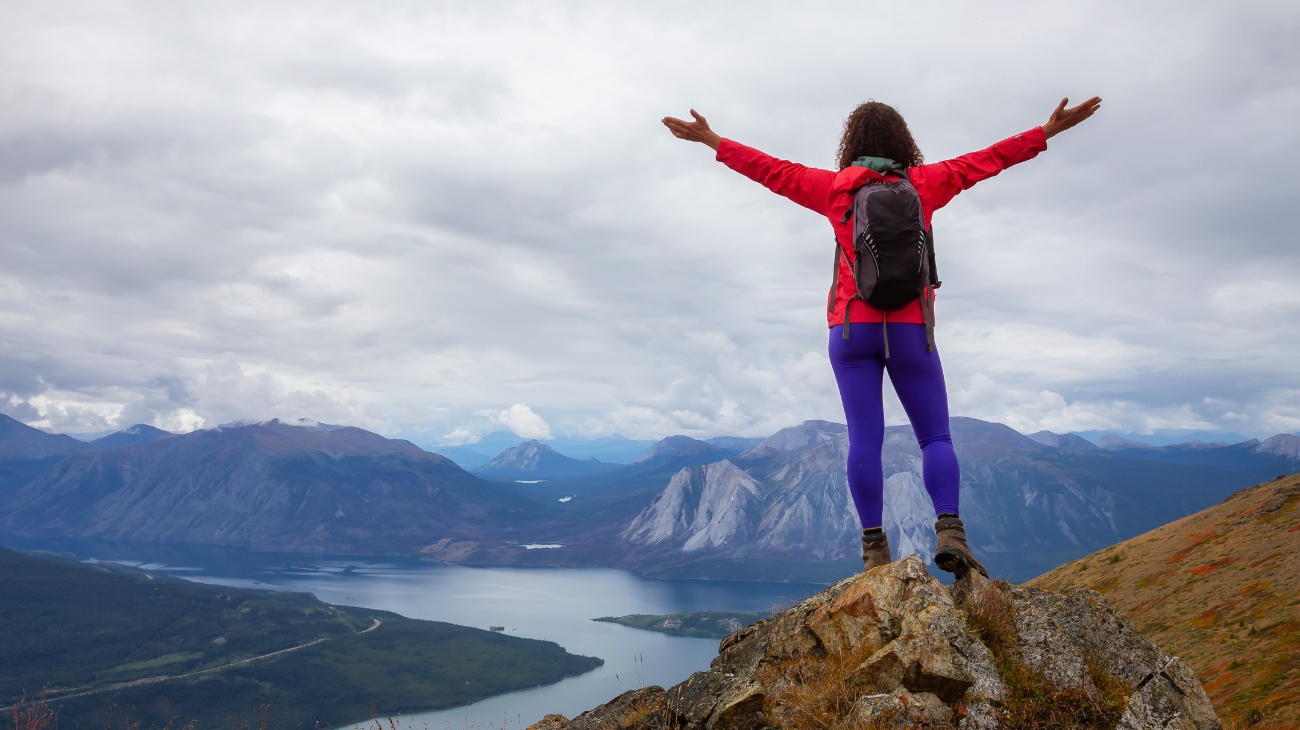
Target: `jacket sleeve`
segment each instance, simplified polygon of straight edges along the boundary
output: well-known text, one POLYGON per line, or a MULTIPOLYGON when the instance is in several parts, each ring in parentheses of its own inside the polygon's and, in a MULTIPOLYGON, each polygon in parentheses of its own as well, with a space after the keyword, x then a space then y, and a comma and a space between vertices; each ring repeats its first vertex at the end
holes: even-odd
POLYGON ((736 171, 765 186, 770 190, 822 215, 828 215, 831 189, 836 174, 831 171, 808 167, 776 158, 754 149, 724 138, 719 145, 716 159, 736 171))
POLYGON ((1031 159, 1047 148, 1047 140, 1041 127, 1037 127, 999 142, 990 147, 942 162, 915 167, 908 171, 913 184, 931 212, 943 207, 958 194, 983 180, 996 175, 1008 167, 1031 159))

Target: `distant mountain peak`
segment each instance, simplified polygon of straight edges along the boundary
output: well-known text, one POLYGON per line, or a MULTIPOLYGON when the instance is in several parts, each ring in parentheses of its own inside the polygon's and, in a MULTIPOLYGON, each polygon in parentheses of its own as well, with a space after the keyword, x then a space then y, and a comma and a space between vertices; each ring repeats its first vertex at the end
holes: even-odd
POLYGON ((562 459, 569 459, 551 448, 535 439, 522 441, 518 446, 505 450, 482 467, 481 470, 493 470, 511 468, 523 471, 537 471, 543 460, 553 456, 562 459))
POLYGON ((89 448, 88 444, 63 434, 54 434, 32 427, 4 414, 0 414, 0 458, 27 458, 36 459, 54 456, 67 456, 89 448))
POLYGON ((106 450, 137 443, 142 443, 174 435, 170 432, 145 424, 136 424, 125 429, 91 441, 88 445, 92 448, 106 450))
POLYGON ((1158 448, 1152 445, 1127 439, 1117 435, 1109 435, 1101 437, 1097 440, 1096 445, 1103 449, 1112 451, 1129 449, 1146 450, 1154 450, 1158 448))
POLYGON ((473 471, 484 477, 537 480, 579 476, 613 470, 621 465, 603 463, 593 458, 579 460, 564 455, 535 439, 522 441, 517 447, 505 449, 497 456, 473 471))
POLYGON ((1256 452, 1273 454, 1295 460, 1300 460, 1300 437, 1290 434, 1278 434, 1254 446, 1256 452))
POLYGON ((1169 448, 1180 449, 1203 449, 1220 448, 1230 446, 1227 441, 1216 441, 1208 443, 1200 440, 1192 440, 1194 441, 1185 442, 1171 445, 1169 448))
POLYGON ((799 425, 781 429, 766 440, 742 454, 740 458, 757 458, 781 451, 789 451, 836 438, 847 433, 847 425, 819 420, 808 420, 799 425))
POLYGON ((664 438, 657 442, 635 459, 629 465, 633 465, 662 462, 676 456, 709 450, 722 451, 716 447, 706 442, 682 435, 675 435, 664 438))
POLYGON ((233 429, 254 426, 283 426, 308 429, 314 431, 329 431, 340 430, 349 427, 341 425, 323 423, 313 419, 304 417, 291 421, 282 421, 278 418, 273 418, 268 420, 256 421, 249 419, 241 419, 218 425, 218 429, 233 429))
POLYGON ((1072 433, 1058 434, 1045 430, 1031 434, 1027 437, 1043 445, 1080 451, 1098 451, 1102 449, 1085 438, 1072 433))

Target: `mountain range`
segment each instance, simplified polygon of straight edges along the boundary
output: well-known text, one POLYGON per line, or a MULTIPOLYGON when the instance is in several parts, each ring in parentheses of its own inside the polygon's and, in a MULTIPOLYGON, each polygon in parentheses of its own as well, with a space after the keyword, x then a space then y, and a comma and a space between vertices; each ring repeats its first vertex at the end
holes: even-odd
MULTIPOLYGON (((143 428, 85 444, 0 417, 0 531, 22 535, 227 544, 257 549, 346 553, 420 553, 433 560, 488 564, 616 566, 656 576, 828 580, 859 569, 859 529, 845 479, 846 427, 818 420, 782 430, 761 442, 672 436, 654 444, 626 466, 565 457, 539 442, 524 442, 471 474, 442 456, 362 430, 306 422, 233 424, 177 436, 143 428), (561 549, 525 550, 532 542, 564 545, 561 549)), ((1140 447, 1112 440, 1096 445, 1076 436, 1041 432, 1028 437, 1000 424, 954 417, 953 438, 962 467, 962 505, 973 546, 993 573, 1020 581, 1218 502, 1239 488, 1300 469, 1300 438, 1285 433, 1261 442, 1140 447)), ((885 444, 886 526, 896 557, 913 552, 928 560, 934 554, 933 511, 923 485, 920 455, 909 426, 887 428, 885 444)))

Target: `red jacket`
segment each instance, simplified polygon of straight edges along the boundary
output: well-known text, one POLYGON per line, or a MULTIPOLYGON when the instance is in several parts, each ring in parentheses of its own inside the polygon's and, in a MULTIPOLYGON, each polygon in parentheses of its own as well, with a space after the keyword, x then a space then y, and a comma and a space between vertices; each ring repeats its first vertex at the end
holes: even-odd
MULTIPOLYGON (((718 147, 716 159, 774 192, 827 217, 833 227, 838 244, 853 258, 853 224, 839 222, 854 200, 854 191, 866 184, 883 179, 882 175, 863 167, 849 167, 837 173, 782 160, 724 138, 718 147)), ((1047 148, 1047 140, 1040 126, 1002 141, 988 148, 946 161, 909 168, 907 172, 920 198, 926 225, 930 225, 932 213, 943 207, 959 193, 1015 164, 1031 159, 1047 148)), ((827 316, 830 327, 844 323, 844 307, 855 292, 850 266, 844 257, 836 255, 838 275, 828 297, 827 316)), ((882 312, 855 298, 851 303, 849 322, 882 322, 882 312)), ((925 324, 919 299, 900 310, 889 313, 889 322, 925 324)))

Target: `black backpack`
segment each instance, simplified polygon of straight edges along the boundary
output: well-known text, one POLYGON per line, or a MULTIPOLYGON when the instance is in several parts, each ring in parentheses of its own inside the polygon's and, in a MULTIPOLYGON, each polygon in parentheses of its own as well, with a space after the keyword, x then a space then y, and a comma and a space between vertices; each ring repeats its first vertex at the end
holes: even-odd
MULTIPOLYGON (((863 186, 856 191, 853 203, 840 222, 854 221, 853 244, 856 258, 851 264, 856 290, 845 307, 843 338, 849 339, 849 305, 854 298, 859 299, 884 313, 887 328, 887 314, 920 299, 926 324, 928 350, 934 352, 933 291, 942 284, 937 277, 932 231, 925 226, 919 195, 904 170, 891 170, 887 175, 898 176, 863 186)), ((836 241, 836 278, 839 270, 839 257, 848 255, 836 241)), ((886 328, 885 357, 889 356, 888 337, 886 328)))

